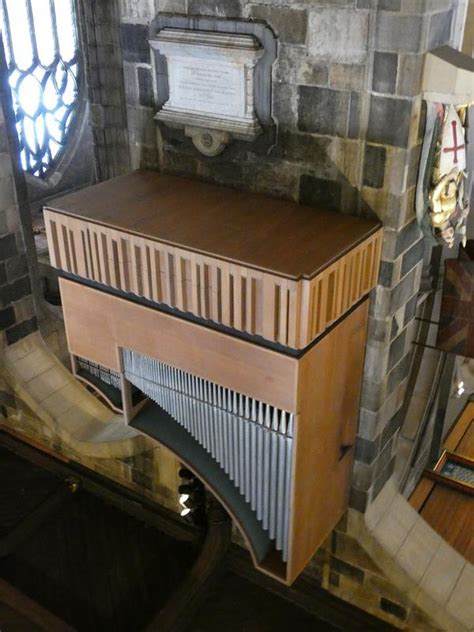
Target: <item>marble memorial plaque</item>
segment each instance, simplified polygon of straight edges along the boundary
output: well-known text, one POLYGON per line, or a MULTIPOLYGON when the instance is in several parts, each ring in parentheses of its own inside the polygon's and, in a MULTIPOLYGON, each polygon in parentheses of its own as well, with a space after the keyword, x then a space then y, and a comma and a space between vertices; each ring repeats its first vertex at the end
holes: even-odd
POLYGON ((173 61, 170 72, 173 76, 172 85, 173 89, 169 99, 173 106, 202 112, 211 115, 235 117, 245 117, 245 83, 243 75, 236 64, 220 62, 219 63, 188 59, 183 59, 180 64, 177 59, 173 61))
POLYGON ((254 109, 254 68, 264 51, 254 36, 237 34, 164 28, 150 42, 151 47, 167 59, 169 98, 154 118, 174 127, 184 127, 185 133, 193 138, 194 143, 199 150, 208 155, 219 154, 232 137, 251 140, 262 131, 254 109))

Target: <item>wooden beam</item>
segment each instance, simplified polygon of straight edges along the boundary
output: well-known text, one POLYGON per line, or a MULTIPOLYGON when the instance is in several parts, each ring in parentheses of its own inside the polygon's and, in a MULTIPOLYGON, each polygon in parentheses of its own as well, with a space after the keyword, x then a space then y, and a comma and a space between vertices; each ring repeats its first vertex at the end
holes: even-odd
POLYGON ((4 604, 17 613, 21 614, 22 618, 27 620, 46 632, 76 632, 75 628, 66 623, 39 604, 2 579, 0 579, 0 602, 4 604))
POLYGON ((61 486, 29 514, 9 533, 5 537, 0 540, 0 558, 5 557, 13 553, 17 547, 29 538, 61 508, 79 488, 79 482, 71 478, 65 480, 61 486))
POLYGON ((3 428, 0 432, 0 444, 17 454, 26 460, 62 478, 72 476, 80 482, 81 488, 102 499, 124 512, 163 532, 171 537, 181 541, 195 542, 200 536, 200 530, 196 527, 183 522, 171 511, 157 505, 128 489, 74 462, 65 463, 60 460, 60 456, 52 456, 38 447, 33 447, 24 442, 23 438, 16 437, 9 431, 3 428))
POLYGON ((152 620, 145 629, 145 632, 184 632, 191 629, 196 614, 209 594, 209 590, 225 568, 225 557, 231 542, 232 523, 229 516, 220 504, 212 496, 208 512, 208 527, 205 540, 199 555, 188 574, 169 599, 161 611, 152 620))

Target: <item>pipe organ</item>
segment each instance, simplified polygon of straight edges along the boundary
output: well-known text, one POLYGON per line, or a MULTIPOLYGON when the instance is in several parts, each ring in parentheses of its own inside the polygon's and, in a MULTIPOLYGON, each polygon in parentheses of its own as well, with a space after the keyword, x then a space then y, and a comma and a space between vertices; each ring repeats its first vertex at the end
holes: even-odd
POLYGON ((377 280, 382 234, 379 222, 325 211, 187 179, 138 171, 59 199, 44 210, 52 266, 58 268, 68 344, 74 373, 97 389, 103 381, 106 397, 131 425, 170 448, 224 504, 243 533, 257 568, 289 584, 294 580, 344 512, 348 500, 367 325, 368 295, 377 280))
POLYGON ((288 528, 293 438, 294 415, 260 401, 132 351, 123 350, 125 377, 171 415, 175 421, 185 428, 193 437, 219 464, 249 504, 285 561, 288 553, 288 528))

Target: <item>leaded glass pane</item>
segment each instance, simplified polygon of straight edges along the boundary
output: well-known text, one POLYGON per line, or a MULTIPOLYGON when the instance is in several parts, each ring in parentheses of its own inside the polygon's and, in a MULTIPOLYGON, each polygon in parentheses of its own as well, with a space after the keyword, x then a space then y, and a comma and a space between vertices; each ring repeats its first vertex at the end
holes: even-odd
POLYGON ((57 30, 60 52, 64 61, 71 62, 74 58, 76 54, 77 41, 76 40, 76 29, 73 10, 70 2, 63 0, 54 0, 54 4, 57 22, 62 27, 57 30))
POLYGON ((18 69, 26 71, 32 66, 34 58, 32 40, 30 36, 29 25, 29 19, 27 7, 27 0, 5 0, 6 12, 8 15, 9 29, 5 27, 5 32, 10 36, 6 38, 6 48, 8 51, 9 62, 11 60, 18 69))
POLYGON ((42 34, 36 38, 39 62, 45 67, 50 65, 54 62, 55 52, 55 37, 53 29, 53 18, 51 10, 50 0, 33 0, 31 4, 33 16, 35 34, 42 34))
POLYGON ((38 177, 46 178, 56 166, 65 144, 78 104, 80 71, 78 49, 77 24, 73 0, 0 0, 2 11, 2 22, 10 85, 12 90, 23 168, 38 177))

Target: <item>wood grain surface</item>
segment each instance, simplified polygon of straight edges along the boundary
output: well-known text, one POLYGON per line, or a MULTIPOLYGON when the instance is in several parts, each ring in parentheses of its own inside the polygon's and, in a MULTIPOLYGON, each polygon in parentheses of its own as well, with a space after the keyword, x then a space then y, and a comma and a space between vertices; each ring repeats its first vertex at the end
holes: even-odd
MULTIPOLYGON (((474 500, 472 494, 472 489, 462 485, 457 481, 448 478, 438 473, 426 470, 410 498, 410 503, 430 525, 449 544, 470 562, 474 564, 474 500)), ((460 460, 467 463, 474 464, 474 402, 468 401, 465 407, 449 433, 443 445, 443 449, 458 456, 460 460)))
POLYGON ((293 202, 235 190, 221 186, 173 176, 162 175, 152 171, 136 171, 55 200, 49 204, 47 208, 103 225, 143 236, 236 263, 249 265, 261 270, 272 272, 294 279, 311 278, 378 230, 381 225, 377 220, 370 220, 299 205, 293 202))
POLYGON ((346 509, 349 495, 351 478, 365 347, 368 312, 367 298, 300 359, 298 370, 298 416, 296 422, 296 443, 294 464, 293 503, 290 541, 292 542, 287 579, 290 584, 300 572, 334 527, 346 509))
POLYGON ((102 292, 65 279, 60 279, 60 284, 69 352, 116 371, 120 370, 118 354, 118 347, 124 347, 151 357, 249 396, 257 398, 289 412, 296 412, 296 394, 297 360, 286 355, 204 327, 176 317, 102 292))

